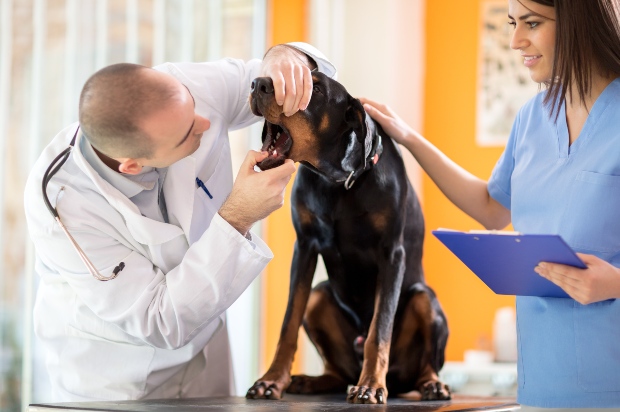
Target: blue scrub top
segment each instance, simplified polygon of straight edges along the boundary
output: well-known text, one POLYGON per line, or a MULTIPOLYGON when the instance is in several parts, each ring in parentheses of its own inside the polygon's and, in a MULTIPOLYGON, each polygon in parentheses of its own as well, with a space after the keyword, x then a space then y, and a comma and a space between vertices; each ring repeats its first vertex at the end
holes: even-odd
MULTIPOLYGON (((511 218, 515 230, 525 233, 560 234, 575 251, 595 255, 620 268, 620 77, 611 83, 597 99, 577 140, 570 147, 564 105, 556 121, 542 102, 546 92, 539 93, 521 109, 515 121, 506 149, 496 165, 488 184, 489 194, 511 211, 511 218)), ((542 407, 620 407, 620 299, 583 305, 571 299, 553 298, 517 297, 519 404, 542 407)))

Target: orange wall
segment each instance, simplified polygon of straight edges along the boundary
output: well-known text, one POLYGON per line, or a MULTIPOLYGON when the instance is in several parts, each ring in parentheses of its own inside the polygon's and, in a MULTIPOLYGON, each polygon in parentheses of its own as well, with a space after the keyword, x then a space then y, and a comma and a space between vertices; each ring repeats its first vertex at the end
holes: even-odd
MULTIPOLYGON (((481 1, 464 1, 460 0, 440 1, 427 0, 426 69, 424 108, 424 135, 452 159, 469 171, 481 178, 488 179, 495 163, 501 154, 503 148, 481 148, 475 142, 475 132, 479 13, 481 1)), ((448 319, 450 331, 447 353, 447 360, 461 360, 464 350, 477 348, 492 338, 492 326, 495 310, 502 306, 514 306, 514 297, 499 296, 494 294, 442 245, 430 234, 430 230, 440 227, 467 230, 482 227, 451 204, 426 175, 423 179, 423 196, 427 233, 424 262, 427 281, 437 293, 448 319)))
MULTIPOLYGON (((264 226, 265 240, 274 253, 274 258, 269 264, 264 274, 262 298, 263 305, 262 320, 263 329, 261 334, 262 346, 261 373, 267 370, 274 356, 286 307, 288 296, 290 265, 292 259, 293 247, 296 237, 292 224, 290 208, 290 195, 293 178, 286 191, 286 197, 284 206, 267 218, 264 226)), ((267 47, 282 43, 297 41, 307 41, 306 22, 306 0, 270 0, 268 11, 268 24, 267 47)), ((299 373, 301 366, 299 360, 302 356, 302 350, 301 345, 296 356, 296 361, 293 365, 293 373, 299 373)))

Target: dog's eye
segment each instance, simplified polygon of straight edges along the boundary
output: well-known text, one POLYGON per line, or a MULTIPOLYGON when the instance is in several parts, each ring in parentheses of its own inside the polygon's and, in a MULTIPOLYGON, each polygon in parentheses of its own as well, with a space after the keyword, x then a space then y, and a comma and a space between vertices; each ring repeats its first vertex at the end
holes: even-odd
POLYGON ((322 94, 320 87, 318 85, 314 85, 313 88, 313 93, 318 93, 322 94))

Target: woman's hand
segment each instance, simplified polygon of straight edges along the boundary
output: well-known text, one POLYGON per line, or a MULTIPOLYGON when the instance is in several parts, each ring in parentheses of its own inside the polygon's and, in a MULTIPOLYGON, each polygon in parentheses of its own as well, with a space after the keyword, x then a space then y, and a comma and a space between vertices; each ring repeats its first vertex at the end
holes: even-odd
POLYGON ((575 300, 584 305, 609 299, 620 298, 620 269, 593 255, 577 253, 581 260, 586 264, 587 268, 583 269, 560 264, 545 262, 541 262, 535 269, 536 272, 560 287, 575 300))
POLYGON ((366 98, 361 98, 359 99, 366 111, 374 120, 378 122, 387 134, 398 143, 406 146, 416 138, 422 137, 407 124, 388 106, 366 98))

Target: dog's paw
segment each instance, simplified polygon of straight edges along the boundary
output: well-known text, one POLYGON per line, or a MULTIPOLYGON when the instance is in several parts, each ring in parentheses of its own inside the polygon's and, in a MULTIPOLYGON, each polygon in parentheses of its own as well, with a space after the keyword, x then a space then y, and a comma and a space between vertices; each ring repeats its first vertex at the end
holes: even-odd
POLYGON ((286 377, 282 377, 275 379, 269 379, 265 376, 254 383, 254 385, 246 392, 246 398, 251 399, 281 399, 284 391, 290 385, 291 379, 288 375, 286 377))
POLYGON ((381 387, 377 388, 362 386, 353 386, 349 391, 347 398, 347 402, 351 403, 366 404, 382 404, 386 403, 387 399, 387 389, 381 387))
POLYGON ((439 381, 429 381, 421 385, 420 392, 422 396, 421 400, 447 400, 451 399, 451 393, 448 385, 446 385, 439 381))

